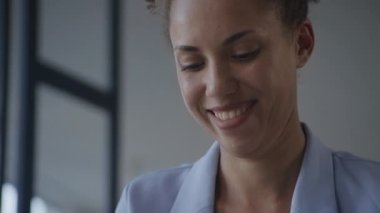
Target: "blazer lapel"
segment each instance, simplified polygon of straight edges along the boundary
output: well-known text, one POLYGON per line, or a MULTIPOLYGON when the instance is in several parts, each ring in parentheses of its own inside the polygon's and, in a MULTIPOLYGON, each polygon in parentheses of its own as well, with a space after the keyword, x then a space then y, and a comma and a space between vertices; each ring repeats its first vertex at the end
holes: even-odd
POLYGON ((291 213, 334 213, 338 212, 337 201, 336 202, 335 190, 334 173, 332 151, 324 146, 317 137, 312 134, 306 126, 303 127, 306 133, 307 139, 303 162, 293 195, 291 207, 291 213))
POLYGON ((219 156, 219 147, 216 141, 204 156, 200 160, 196 162, 190 170, 185 179, 181 187, 171 210, 171 213, 213 213, 214 200, 215 188, 215 182, 218 168, 219 156))

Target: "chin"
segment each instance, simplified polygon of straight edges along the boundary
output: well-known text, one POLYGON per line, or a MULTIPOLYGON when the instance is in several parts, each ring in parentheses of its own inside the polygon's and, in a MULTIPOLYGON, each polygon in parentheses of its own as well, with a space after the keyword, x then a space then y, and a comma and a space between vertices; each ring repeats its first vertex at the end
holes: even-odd
POLYGON ((257 150, 262 146, 262 141, 259 137, 255 136, 249 135, 229 136, 220 136, 218 140, 219 143, 221 147, 224 151, 234 155, 237 156, 245 157, 249 155, 250 156, 257 150))

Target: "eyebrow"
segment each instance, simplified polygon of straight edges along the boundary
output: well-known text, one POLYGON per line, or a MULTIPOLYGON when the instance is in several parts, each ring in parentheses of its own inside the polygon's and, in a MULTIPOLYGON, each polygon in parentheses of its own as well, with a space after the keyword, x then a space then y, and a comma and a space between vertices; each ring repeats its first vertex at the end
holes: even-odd
MULTIPOLYGON (((254 31, 248 30, 244 31, 242 31, 234 34, 224 40, 222 44, 225 46, 229 45, 241 39, 247 35, 253 32, 254 31)), ((184 45, 174 46, 174 50, 179 50, 189 52, 198 52, 200 51, 199 48, 192 46, 184 45)))
POLYGON ((251 30, 247 30, 245 31, 239 32, 232 35, 226 39, 224 40, 223 44, 224 46, 229 45, 241 39, 245 36, 253 32, 251 30))
POLYGON ((184 45, 181 45, 174 47, 174 50, 180 50, 188 52, 198 52, 199 50, 199 48, 192 46, 184 45))

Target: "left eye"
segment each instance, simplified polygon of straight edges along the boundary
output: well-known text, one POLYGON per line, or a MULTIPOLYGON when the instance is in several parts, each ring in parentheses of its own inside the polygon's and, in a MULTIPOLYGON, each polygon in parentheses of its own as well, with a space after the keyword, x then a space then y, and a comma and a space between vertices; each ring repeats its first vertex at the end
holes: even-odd
POLYGON ((258 55, 259 51, 257 50, 254 51, 241 53, 240 54, 236 54, 232 55, 232 59, 233 58, 237 60, 243 61, 253 59, 258 55))

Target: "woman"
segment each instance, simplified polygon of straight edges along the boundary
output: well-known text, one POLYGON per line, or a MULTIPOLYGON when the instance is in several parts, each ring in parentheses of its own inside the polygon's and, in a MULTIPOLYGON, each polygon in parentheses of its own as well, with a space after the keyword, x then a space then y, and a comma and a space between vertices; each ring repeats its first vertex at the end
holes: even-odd
POLYGON ((308 0, 167 0, 162 7, 166 9, 168 32, 175 57, 178 79, 184 101, 188 110, 197 121, 212 134, 216 141, 203 158, 192 165, 184 166, 154 173, 137 178, 126 187, 119 202, 116 212, 140 213, 165 212, 177 213, 266 212, 324 212, 363 212, 367 213, 380 212, 380 164, 358 158, 346 153, 334 152, 322 145, 306 126, 300 123, 297 107, 297 70, 306 64, 313 50, 314 36, 312 24, 307 18, 308 0))

